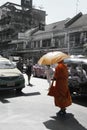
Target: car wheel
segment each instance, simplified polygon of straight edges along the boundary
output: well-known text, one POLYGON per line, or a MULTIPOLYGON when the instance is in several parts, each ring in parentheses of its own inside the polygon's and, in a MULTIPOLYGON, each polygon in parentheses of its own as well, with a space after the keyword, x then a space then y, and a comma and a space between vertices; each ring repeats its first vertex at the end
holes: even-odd
POLYGON ((16 88, 16 93, 20 93, 22 90, 22 88, 18 88, 17 90, 16 88))

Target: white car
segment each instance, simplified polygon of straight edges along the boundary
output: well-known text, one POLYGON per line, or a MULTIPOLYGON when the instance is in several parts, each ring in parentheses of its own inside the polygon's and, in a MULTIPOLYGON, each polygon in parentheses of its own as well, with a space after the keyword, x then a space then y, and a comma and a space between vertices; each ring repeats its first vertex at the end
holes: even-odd
POLYGON ((25 86, 25 80, 23 75, 17 68, 10 60, 6 58, 0 57, 0 90, 5 90, 14 89, 18 92, 22 90, 25 86))
POLYGON ((70 90, 71 94, 75 93, 80 95, 84 94, 82 95, 87 95, 87 58, 76 58, 78 57, 74 58, 65 59, 65 63, 67 64, 69 73, 68 85, 70 90))

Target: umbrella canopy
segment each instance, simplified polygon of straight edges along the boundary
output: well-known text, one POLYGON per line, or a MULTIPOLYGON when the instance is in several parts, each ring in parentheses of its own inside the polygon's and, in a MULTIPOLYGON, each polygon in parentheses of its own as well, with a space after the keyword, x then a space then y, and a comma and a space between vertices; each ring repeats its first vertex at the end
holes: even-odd
POLYGON ((48 65, 55 64, 61 61, 62 60, 67 59, 65 58, 69 58, 69 55, 66 54, 60 51, 55 51, 53 52, 49 52, 41 57, 38 62, 39 65, 48 65))

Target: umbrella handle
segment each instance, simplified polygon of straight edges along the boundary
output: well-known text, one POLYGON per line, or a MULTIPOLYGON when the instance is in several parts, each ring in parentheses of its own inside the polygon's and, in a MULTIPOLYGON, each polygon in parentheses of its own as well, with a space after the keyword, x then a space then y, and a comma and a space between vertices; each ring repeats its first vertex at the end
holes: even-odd
POLYGON ((54 77, 53 76, 52 81, 57 79, 54 77))

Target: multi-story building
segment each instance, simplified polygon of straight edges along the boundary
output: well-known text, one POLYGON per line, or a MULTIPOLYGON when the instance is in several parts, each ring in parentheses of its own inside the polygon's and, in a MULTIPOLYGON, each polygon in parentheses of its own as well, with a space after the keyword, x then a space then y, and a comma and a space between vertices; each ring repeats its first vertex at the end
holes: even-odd
MULTIPOLYGON (((18 41, 18 33, 20 32, 22 33, 29 29, 31 29, 31 28, 39 26, 40 21, 45 23, 45 15, 46 15, 45 11, 40 10, 30 7, 32 8, 24 7, 23 4, 24 0, 20 0, 23 1, 22 4, 23 5, 20 5, 8 2, 1 6, 0 9, 0 52, 7 56, 8 55, 12 53, 16 53, 15 52, 14 48, 15 50, 17 47, 17 45, 16 45, 17 41, 18 41), (14 44, 11 43, 14 43, 16 44, 14 44), (15 43, 15 41, 16 41, 16 43, 15 43)), ((23 47, 23 41, 20 41, 20 46, 22 45, 23 47)), ((26 5, 28 5, 27 2, 26 5)), ((33 0, 29 0, 31 1, 33 0)))
POLYGON ((87 14, 78 13, 77 15, 72 18, 67 19, 50 24, 45 26, 45 30, 43 31, 39 30, 39 24, 40 22, 44 22, 45 24, 45 20, 46 12, 41 10, 33 9, 27 9, 22 7, 22 6, 12 3, 6 2, 8 3, 6 3, 0 7, 0 17, 1 15, 0 24, 0 53, 2 53, 7 56, 12 55, 16 55, 24 57, 22 58, 27 58, 31 59, 36 63, 41 56, 42 55, 50 51, 54 51, 56 50, 65 52, 71 54, 83 54, 87 55, 87 43, 86 45, 87 37, 87 14))
MULTIPOLYGON (((45 30, 43 31, 38 31, 32 34, 29 40, 29 36, 28 39, 26 38, 26 42, 29 44, 26 44, 24 50, 23 47, 20 51, 20 49, 17 49, 17 52, 20 56, 21 54, 25 57, 28 57, 33 59, 34 57, 35 63, 39 58, 40 56, 48 52, 49 51, 54 51, 56 50, 65 52, 71 54, 75 55, 79 54, 83 54, 87 55, 86 49, 85 44, 86 46, 87 36, 87 14, 84 14, 84 16, 81 12, 75 16, 71 19, 68 19, 54 23, 50 24, 45 26, 45 30)), ((21 39, 23 39, 19 37, 19 41, 21 39)), ((26 34, 24 35, 26 36, 26 34)))

